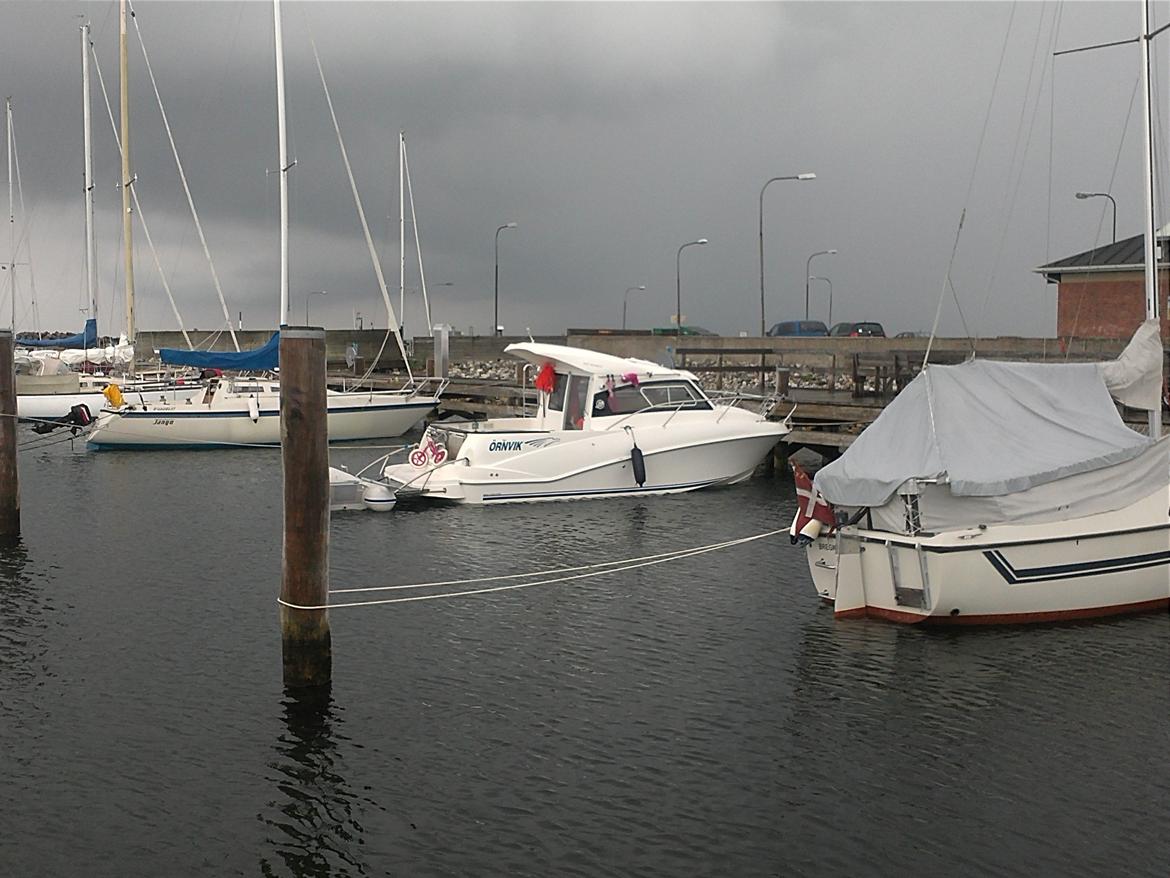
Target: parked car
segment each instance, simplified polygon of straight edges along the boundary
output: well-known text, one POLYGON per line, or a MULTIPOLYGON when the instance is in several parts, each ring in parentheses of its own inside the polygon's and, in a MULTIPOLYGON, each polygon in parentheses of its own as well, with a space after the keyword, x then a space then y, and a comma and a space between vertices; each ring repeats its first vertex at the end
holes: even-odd
POLYGON ((929 338, 929 333, 917 331, 903 331, 896 334, 895 338, 901 339, 918 338, 929 338))
POLYGON ((834 325, 829 334, 834 337, 885 337, 885 331, 879 322, 844 322, 834 325))
POLYGON ((817 336, 822 337, 830 335, 824 322, 812 320, 798 320, 776 323, 766 334, 771 337, 806 336, 817 336))

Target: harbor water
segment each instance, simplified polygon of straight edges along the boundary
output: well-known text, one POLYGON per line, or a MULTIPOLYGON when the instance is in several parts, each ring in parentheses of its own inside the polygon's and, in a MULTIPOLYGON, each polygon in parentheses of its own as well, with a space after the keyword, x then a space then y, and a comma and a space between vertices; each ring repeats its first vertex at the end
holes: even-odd
MULTIPOLYGON (((5 876, 328 875, 1166 875, 1170 860, 1167 832, 1170 620, 1165 614, 1057 626, 948 631, 864 621, 836 622, 813 595, 803 554, 781 537, 608 576, 490 594, 332 612, 334 683, 325 694, 293 696, 282 690, 277 606, 281 523, 279 451, 88 453, 61 443, 20 454, 24 540, 0 556, 0 869, 5 876)), ((331 578, 334 589, 477 577, 644 556, 784 527, 795 508, 790 479, 764 477, 742 486, 677 497, 477 507, 401 507, 390 514, 338 513, 332 523, 331 578)), ((361 448, 339 451, 338 460, 358 465, 379 453, 361 448)))

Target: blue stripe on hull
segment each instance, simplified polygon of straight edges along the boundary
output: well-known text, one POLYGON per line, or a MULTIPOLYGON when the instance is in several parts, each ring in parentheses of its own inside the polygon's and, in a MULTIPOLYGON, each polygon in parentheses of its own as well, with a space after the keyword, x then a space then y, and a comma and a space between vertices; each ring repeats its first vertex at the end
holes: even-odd
POLYGON ((1170 564, 1170 550, 1122 557, 1040 567, 1015 569, 999 550, 983 551, 984 556, 1009 585, 1015 585, 1078 578, 1102 574, 1127 572, 1170 564))

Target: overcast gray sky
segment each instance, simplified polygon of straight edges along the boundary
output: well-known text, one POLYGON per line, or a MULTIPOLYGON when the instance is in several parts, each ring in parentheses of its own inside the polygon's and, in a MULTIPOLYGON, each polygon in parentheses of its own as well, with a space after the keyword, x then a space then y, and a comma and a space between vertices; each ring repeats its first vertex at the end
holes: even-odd
MULTIPOLYGON (((890 332, 929 329, 964 206, 968 209, 952 275, 972 329, 983 334, 1051 335, 1055 324, 1055 296, 1031 268, 1110 240, 1107 200, 1076 201, 1075 190, 1111 190, 1119 203, 1118 237, 1140 232, 1141 102, 1130 103, 1141 67, 1136 45, 1064 57, 1051 64, 1049 50, 1134 37, 1141 29, 1138 3, 407 3, 285 2, 284 17, 292 173, 292 308, 300 321, 306 291, 326 289, 312 313, 332 326, 349 326, 355 309, 387 325, 309 47, 310 30, 317 40, 347 147, 392 287, 397 288, 397 130, 406 131, 428 282, 437 319, 483 332, 491 325, 494 231, 508 220, 520 225, 500 238, 500 320, 511 331, 557 332, 569 326, 618 326, 624 289, 645 284, 629 301, 631 326, 666 325, 674 312, 676 248, 700 236, 711 240, 682 254, 683 313, 688 321, 728 334, 759 328, 758 195, 770 176, 815 171, 815 182, 772 184, 765 201, 767 323, 803 316, 806 258, 817 249, 839 250, 812 263, 834 286, 833 320, 880 320, 890 332), (1005 59, 977 169, 977 149, 1005 38, 1005 59)), ((278 312, 278 245, 272 7, 267 2, 141 2, 134 6, 230 307, 251 328, 273 326, 278 312)), ((47 329, 75 329, 84 297, 79 16, 89 16, 106 85, 117 90, 116 2, 0 3, 0 83, 13 100, 27 224, 42 324, 47 329)), ((223 324, 138 48, 131 34, 132 152, 139 196, 189 328, 223 324)), ((95 83, 96 215, 103 334, 123 322, 117 154, 95 83)), ((175 328, 155 271, 137 229, 138 326, 175 328)), ((827 319, 826 284, 813 283, 812 317, 827 319)), ((1160 63, 1159 125, 1166 128, 1165 63, 1160 63)), ((424 328, 415 296, 407 314, 407 332, 424 328)), ((941 328, 958 335, 962 326, 951 302, 941 328)), ((29 284, 24 267, 17 271, 22 314, 29 284)))

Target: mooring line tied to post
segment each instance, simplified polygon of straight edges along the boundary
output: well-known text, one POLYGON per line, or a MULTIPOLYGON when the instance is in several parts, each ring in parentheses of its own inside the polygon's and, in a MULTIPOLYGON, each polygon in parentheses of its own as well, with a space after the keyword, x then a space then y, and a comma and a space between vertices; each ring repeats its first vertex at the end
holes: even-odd
POLYGON ((316 610, 379 606, 425 601, 461 598, 519 590, 618 574, 637 569, 678 561, 716 551, 744 545, 788 532, 787 527, 762 533, 674 551, 614 561, 486 577, 369 587, 330 589, 329 595, 356 595, 431 589, 452 589, 422 594, 362 600, 345 600, 310 606, 297 605, 278 599, 277 603, 296 610, 316 610), (471 585, 482 586, 475 588, 464 588, 471 585), (487 583, 506 583, 493 585, 487 583))

